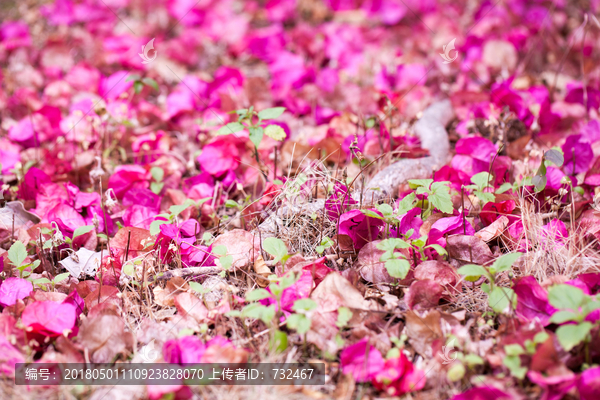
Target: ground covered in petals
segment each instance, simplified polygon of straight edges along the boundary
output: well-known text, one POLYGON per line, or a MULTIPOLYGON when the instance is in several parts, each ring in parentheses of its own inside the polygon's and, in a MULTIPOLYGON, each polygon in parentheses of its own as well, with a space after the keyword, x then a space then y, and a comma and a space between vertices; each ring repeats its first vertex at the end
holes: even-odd
POLYGON ((0 399, 230 399, 235 398, 296 399, 600 399, 600 1, 239 0, 7 0, 0 8, 0 399), (149 385, 24 386, 14 383, 19 363, 153 363, 185 365, 203 363, 325 363, 324 385, 249 386, 149 385))

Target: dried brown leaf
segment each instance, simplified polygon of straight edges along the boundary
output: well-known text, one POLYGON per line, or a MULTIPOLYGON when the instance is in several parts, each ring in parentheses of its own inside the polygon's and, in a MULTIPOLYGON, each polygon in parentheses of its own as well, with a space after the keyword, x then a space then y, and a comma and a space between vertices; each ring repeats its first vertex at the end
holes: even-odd
POLYGON ((102 315, 92 319, 85 319, 81 326, 78 337, 81 345, 88 349, 91 361, 97 363, 104 363, 111 362, 117 354, 133 347, 133 336, 131 332, 125 332, 123 319, 112 315, 102 315))
POLYGON ((440 323, 441 317, 441 312, 434 310, 426 313, 421 316, 412 311, 408 311, 405 316, 406 332, 409 342, 416 352, 425 357, 433 357, 431 345, 435 340, 442 337, 443 335, 440 323))
POLYGON ((261 276, 263 278, 258 278, 257 281, 258 285, 262 287, 266 287, 269 283, 268 279, 263 279, 268 277, 272 272, 266 264, 262 256, 260 254, 254 262, 254 269, 255 273, 261 276))
POLYGON ((139 253, 145 252, 149 250, 146 244, 152 237, 149 231, 145 229, 133 227, 126 227, 119 230, 115 236, 109 240, 111 250, 114 250, 115 256, 120 257, 124 256, 127 248, 127 244, 129 239, 129 259, 137 257, 139 253), (130 231, 131 233, 129 238, 130 231))
POLYGON ((442 296, 443 288, 440 284, 435 281, 428 279, 423 280, 419 280, 412 283, 410 287, 406 292, 404 299, 410 310, 421 310, 433 308, 437 305, 442 296))
POLYGON ((506 216, 500 216, 500 217, 493 222, 493 223, 488 226, 477 232, 476 232, 474 236, 479 238, 486 242, 490 242, 492 240, 502 235, 502 234, 508 225, 509 221, 506 216))
POLYGON ((195 319, 199 323, 205 322, 208 316, 208 310, 203 303, 202 300, 188 292, 184 292, 176 295, 174 299, 174 303, 179 313, 183 316, 189 316, 195 319))
POLYGON ((446 249, 454 266, 461 266, 465 264, 475 264, 484 265, 495 259, 488 245, 481 239, 475 236, 461 235, 452 235, 447 238, 446 245, 446 249))
POLYGON ((448 262, 433 260, 423 262, 416 267, 414 273, 416 279, 421 280, 431 279, 443 286, 454 286, 456 283, 459 277, 454 268, 448 262))
POLYGON ((154 299, 155 303, 163 307, 171 307, 175 305, 175 296, 179 294, 188 290, 189 286, 185 280, 181 277, 175 277, 170 279, 164 289, 159 286, 154 287, 153 291, 154 295, 154 299))

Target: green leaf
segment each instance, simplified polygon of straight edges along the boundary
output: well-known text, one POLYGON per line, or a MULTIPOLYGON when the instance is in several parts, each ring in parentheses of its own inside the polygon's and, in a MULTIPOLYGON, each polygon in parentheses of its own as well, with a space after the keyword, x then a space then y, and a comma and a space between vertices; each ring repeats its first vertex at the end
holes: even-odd
POLYGON ((122 272, 126 275, 132 277, 134 276, 134 267, 133 263, 129 262, 124 265, 123 264, 122 272))
POLYGON ((547 182, 547 177, 544 175, 537 175, 537 174, 533 177, 532 182, 533 186, 534 184, 535 190, 536 192, 540 192, 545 189, 547 182))
POLYGON ((411 193, 404 197, 398 204, 398 208, 397 215, 401 215, 404 214, 414 207, 415 199, 416 199, 416 195, 413 191, 411 193))
POLYGON ((128 75, 125 81, 126 82, 132 81, 136 81, 140 80, 141 77, 139 75, 135 74, 132 74, 128 75))
POLYGON ((563 165, 564 161, 564 157, 563 152, 557 149, 552 149, 545 152, 544 157, 547 160, 551 162, 557 166, 560 167, 563 165))
POLYGON ((548 291, 548 299, 551 305, 560 310, 570 310, 577 311, 584 301, 584 294, 582 290, 573 286, 565 284, 559 284, 551 287, 548 291))
POLYGON ((511 375, 519 379, 524 379, 525 375, 528 370, 526 367, 521 367, 520 356, 508 356, 503 358, 503 364, 511 371, 511 375))
POLYGON ((489 186, 489 183, 491 179, 491 175, 487 172, 481 172, 477 174, 476 174, 471 177, 471 182, 473 182, 477 186, 480 191, 483 191, 483 189, 489 186))
POLYGON ((52 282, 48 279, 43 277, 41 278, 39 278, 32 281, 33 284, 39 285, 51 283, 52 282))
POLYGON ((286 134, 283 128, 278 125, 269 125, 265 127, 264 131, 265 135, 266 135, 278 141, 282 141, 286 138, 286 134))
POLYGON ((245 297, 247 301, 257 301, 272 297, 271 296, 271 295, 267 290, 263 289, 256 289, 249 292, 247 292, 245 297))
POLYGON ((259 127, 250 127, 249 129, 248 127, 249 134, 249 138, 256 148, 258 148, 263 138, 264 134, 263 128, 259 127))
POLYGON ((169 209, 171 216, 169 217, 174 217, 179 215, 182 212, 188 208, 188 207, 195 206, 196 204, 193 200, 189 199, 187 199, 183 204, 179 205, 172 205, 169 209))
POLYGON ((542 332, 538 332, 534 337, 534 343, 538 343, 537 344, 545 342, 550 336, 549 335, 546 331, 540 331, 542 332))
MULTIPOLYGON (((444 185, 436 186, 435 192, 428 197, 428 200, 439 210, 450 215, 454 210, 449 191, 448 187, 444 185)), ((443 182, 436 182, 432 185, 432 189, 435 184, 439 184, 443 182)))
POLYGON ((493 202, 495 199, 494 193, 477 191, 474 193, 476 197, 480 199, 484 204, 489 202, 493 202))
POLYGON ((480 285, 482 286, 480 287, 483 292, 488 294, 489 295, 491 291, 491 287, 488 283, 484 283, 480 285))
POLYGON ((144 86, 144 84, 143 83, 139 81, 135 81, 133 85, 135 93, 138 94, 141 92, 144 86))
POLYGON ((153 88, 157 91, 159 91, 159 87, 157 83, 154 79, 147 77, 146 77, 142 79, 142 82, 147 85, 152 87, 153 88))
POLYGON ((276 107, 272 108, 269 108, 258 112, 258 117, 263 120, 273 119, 277 118, 282 115, 286 108, 284 107, 276 107))
POLYGON ((277 353, 281 353, 287 349, 288 345, 288 335, 284 332, 280 330, 276 330, 274 333, 272 340, 270 343, 270 346, 271 350, 277 353))
POLYGON ((450 186, 450 181, 436 181, 431 184, 431 190, 432 192, 441 191, 447 191, 449 194, 450 189, 449 184, 450 186))
POLYGON ((68 278, 70 274, 69 272, 65 272, 65 273, 60 274, 54 277, 53 281, 55 284, 59 283, 68 278))
POLYGON ((313 300, 309 298, 305 298, 301 299, 295 300, 292 310, 296 312, 305 311, 309 311, 313 310, 317 308, 317 303, 313 300))
MULTIPOLYGON (((227 256, 222 256, 219 258, 219 262, 224 270, 227 270, 231 268, 233 261, 233 257, 230 255, 225 255, 227 256)), ((221 271, 224 272, 226 271, 221 271)))
POLYGON ((388 239, 382 240, 381 242, 376 245, 377 249, 385 251, 392 251, 396 249, 400 249, 411 248, 410 244, 403 240, 398 238, 390 238, 388 239))
POLYGON ((287 248, 284 242, 280 239, 272 237, 268 237, 263 242, 263 248, 266 252, 275 257, 276 262, 283 258, 288 252, 287 248))
POLYGON ((238 122, 232 122, 225 125, 219 129, 216 133, 216 135, 224 135, 233 134, 241 131, 245 129, 244 125, 238 122))
POLYGON ((487 270, 483 266, 472 264, 468 264, 459 268, 457 271, 460 275, 464 275, 464 276, 473 278, 476 280, 480 278, 481 276, 485 276, 489 278, 489 274, 487 270))
POLYGON ((518 183, 516 183, 517 188, 518 187, 529 186, 533 185, 531 176, 526 176, 518 183))
POLYGON ((513 185, 511 183, 508 182, 504 183, 494 192, 496 193, 501 194, 509 190, 513 189, 513 185))
POLYGON ((237 310, 232 310, 226 313, 225 312, 225 316, 232 318, 239 317, 243 316, 242 315, 241 311, 237 310))
POLYGON ((522 346, 518 344, 510 344, 504 346, 504 350, 507 356, 518 356, 525 353, 525 352, 522 346))
POLYGON ((199 294, 203 295, 211 291, 209 290, 211 289, 203 287, 203 285, 197 282, 193 281, 189 281, 188 283, 191 289, 199 294))
POLYGON ((410 269, 410 264, 407 260, 403 259, 392 259, 385 262, 385 267, 389 275, 394 278, 402 279, 406 278, 407 275, 410 269))
POLYGON ((346 326, 347 324, 351 319, 353 315, 352 311, 348 308, 343 306, 338 308, 338 317, 336 323, 337 328, 342 328, 346 326))
POLYGON ((299 314, 293 314, 289 316, 286 321, 286 324, 288 328, 296 330, 300 335, 307 333, 310 329, 311 325, 311 321, 305 315, 299 314))
POLYGON ((211 252, 215 255, 223 256, 227 254, 227 247, 223 245, 217 245, 212 248, 211 252))
POLYGON ((321 244, 321 245, 326 247, 327 248, 328 248, 334 245, 335 243, 332 239, 326 236, 322 239, 321 244))
POLYGON ((425 234, 425 236, 421 236, 420 238, 412 240, 411 242, 412 246, 416 247, 420 249, 426 244, 428 238, 425 234))
POLYGON ((470 367, 484 364, 484 360, 479 356, 474 354, 469 354, 465 355, 464 360, 470 367))
POLYGON ((152 178, 157 182, 162 182, 164 178, 164 169, 160 167, 152 167, 150 171, 152 178))
POLYGON ((413 190, 419 187, 425 187, 428 191, 430 186, 433 182, 433 179, 411 179, 413 180, 408 180, 409 186, 413 190))
POLYGON ((583 305, 582 312, 585 316, 586 315, 596 310, 600 309, 600 301, 596 300, 597 301, 592 301, 583 305))
POLYGON ((83 226, 79 227, 74 231, 73 235, 73 239, 74 239, 79 236, 86 234, 94 230, 96 228, 92 225, 87 225, 89 226, 83 226))
POLYGON ((164 224, 169 224, 170 222, 171 221, 159 220, 155 220, 150 224, 150 228, 149 230, 151 235, 153 236, 157 235, 160 231, 160 226, 164 224))
POLYGON ((590 322, 584 322, 575 326, 574 324, 560 326, 556 331, 557 337, 561 345, 566 351, 570 351, 574 347, 580 343, 586 338, 593 326, 590 322))
POLYGON ((446 374, 447 378, 450 382, 456 382, 460 380, 465 376, 466 370, 463 364, 459 362, 455 363, 453 363, 448 370, 446 374))
POLYGON ((375 212, 372 210, 367 209, 365 210, 361 210, 363 214, 364 214, 367 216, 372 218, 383 219, 383 217, 379 214, 375 212))
POLYGON ((150 187, 152 192, 155 194, 159 195, 161 192, 164 186, 164 183, 162 182, 151 182, 150 187))
POLYGON ((431 248, 435 250, 439 255, 443 256, 447 256, 448 254, 447 252, 441 245, 437 244, 433 244, 425 246, 425 248, 431 248))
POLYGON ((269 324, 273 319, 275 315, 275 308, 273 305, 268 307, 264 306, 259 303, 253 303, 248 305, 242 309, 242 316, 246 318, 261 319, 265 324, 269 324))
POLYGON ((384 216, 389 216, 393 213, 393 209, 390 205, 386 204, 381 204, 376 207, 384 216))
POLYGON ((510 270, 513 264, 516 260, 522 256, 522 253, 518 252, 512 253, 506 254, 502 256, 495 260, 490 269, 490 271, 495 271, 491 273, 498 273, 510 270))
POLYGON ((501 313, 508 314, 512 308, 516 307, 516 297, 513 290, 509 288, 494 286, 489 295, 488 303, 493 310, 497 313, 501 313), (511 308, 511 299, 513 303, 511 308))
POLYGON ((290 271, 282 277, 279 280, 278 286, 282 289, 285 289, 292 286, 299 279, 300 275, 296 275, 295 273, 290 271))
POLYGON ((276 311, 274 305, 271 305, 264 310, 261 316, 261 320, 266 324, 269 324, 274 319, 276 311))
POLYGON ((225 204, 226 208, 238 208, 239 206, 239 204, 234 200, 231 199, 227 200, 225 204))
POLYGON ((558 311, 553 314, 550 319, 550 323, 561 324, 570 321, 577 321, 579 315, 571 311, 561 310, 563 311, 558 311))
POLYGON ((259 303, 253 303, 246 305, 241 311, 241 313, 242 317, 247 318, 260 319, 263 312, 266 307, 259 303))
POLYGON ((233 111, 229 112, 229 114, 233 114, 234 113, 240 116, 242 116, 248 114, 248 109, 240 109, 233 111))
POLYGON ((8 251, 8 257, 12 264, 16 267, 20 267, 28 255, 25 245, 19 241, 15 241, 8 251))

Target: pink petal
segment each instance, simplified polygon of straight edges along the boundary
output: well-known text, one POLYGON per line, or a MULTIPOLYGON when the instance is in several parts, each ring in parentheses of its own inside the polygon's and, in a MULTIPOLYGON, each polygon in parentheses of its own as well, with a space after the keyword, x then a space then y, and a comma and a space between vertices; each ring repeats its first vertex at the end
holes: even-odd
POLYGON ((380 352, 369 344, 366 338, 359 342, 344 349, 340 356, 340 362, 344 374, 351 374, 357 382, 366 382, 370 380, 380 372, 384 367, 384 360, 380 352))
POLYGON ((0 287, 0 305, 5 306, 10 306, 15 305, 17 301, 26 297, 33 291, 33 286, 31 282, 24 279, 14 277, 10 277, 3 281, 0 287))

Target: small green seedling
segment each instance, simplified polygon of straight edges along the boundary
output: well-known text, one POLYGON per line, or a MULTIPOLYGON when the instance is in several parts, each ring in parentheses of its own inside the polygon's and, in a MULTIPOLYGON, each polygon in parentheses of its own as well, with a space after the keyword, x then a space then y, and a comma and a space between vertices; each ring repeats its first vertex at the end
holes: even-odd
MULTIPOLYGON (((290 272, 280 278, 275 275, 269 277, 270 283, 267 290, 260 288, 247 292, 245 297, 249 304, 244 307, 241 311, 235 309, 225 314, 229 317, 239 317, 243 319, 249 319, 260 320, 271 328, 271 333, 270 348, 277 352, 281 352, 287 348, 287 335, 279 330, 276 318, 277 314, 281 314, 280 308, 281 302, 281 298, 284 291, 295 283, 300 276, 290 272), (260 300, 269 299, 274 299, 277 305, 273 304, 266 306, 260 303, 260 300)), ((306 328, 306 322, 300 320, 300 317, 294 317, 291 324, 298 323, 296 327, 301 330, 306 328)), ((295 311, 302 313, 302 307, 306 308, 310 308, 310 304, 305 302, 299 304, 295 311)))
MULTIPOLYGON (((440 256, 447 256, 447 251, 440 244, 434 244, 426 245, 428 237, 425 235, 417 239, 410 240, 410 242, 414 251, 418 252, 420 256, 421 261, 426 261, 427 259, 425 252, 426 249, 432 249, 436 251, 440 256)), ((412 236, 412 230, 409 230, 405 235, 408 239, 408 237, 412 236)))
POLYGON ((450 214, 454 211, 450 195, 449 182, 445 181, 441 182, 434 182, 433 179, 416 179, 408 181, 411 189, 416 189, 416 194, 421 195, 426 194, 427 198, 423 203, 428 205, 423 215, 423 220, 430 216, 434 207, 440 211, 450 214))
POLYGON ((28 253, 24 244, 20 241, 16 241, 8 250, 8 256, 9 260, 13 266, 19 270, 19 277, 22 278, 29 276, 32 273, 24 270, 30 266, 32 271, 40 265, 40 260, 37 260, 32 263, 24 264, 25 260, 28 256, 28 253))
POLYGON ((227 247, 223 245, 219 245, 212 248, 212 253, 220 257, 218 259, 220 264, 223 269, 224 270, 220 272, 220 276, 224 278, 227 272, 231 267, 233 263, 233 256, 227 254, 227 247))
POLYGON ((264 239, 262 246, 264 250, 275 258, 274 263, 281 261, 283 271, 285 271, 285 262, 291 257, 285 244, 281 239, 272 237, 264 239))
POLYGON ((592 323, 584 320, 588 314, 596 310, 600 309, 600 301, 597 296, 588 296, 579 288, 566 284, 552 286, 548 291, 548 299, 551 305, 560 310, 552 315, 550 322, 558 324, 563 324, 556 331, 556 335, 562 347, 568 351, 583 342, 589 343, 591 340, 590 332, 594 326, 599 324, 599 322, 592 323))
POLYGON ((490 183, 492 175, 487 172, 482 172, 472 176, 471 179, 472 185, 465 186, 466 189, 471 190, 474 195, 484 204, 488 202, 494 202, 495 198, 494 194, 489 192, 485 191, 487 187, 490 187, 490 183))
POLYGON ((512 376, 522 380, 525 376, 527 372, 527 367, 522 366, 520 357, 526 353, 525 349, 521 345, 517 344, 510 344, 504 346, 504 350, 506 355, 503 359, 503 363, 509 370, 512 376))
POLYGON ((481 285, 481 289, 488 294, 488 303, 493 310, 498 313, 507 313, 516 306, 516 297, 513 289, 498 286, 495 284, 497 275, 502 272, 511 270, 512 265, 523 253, 516 252, 504 255, 495 260, 492 266, 488 267, 472 264, 465 265, 456 270, 459 274, 465 276, 466 280, 473 282, 477 281, 482 276, 488 279, 490 283, 485 283, 481 285))
POLYGON ((559 148, 554 148, 544 153, 542 157, 541 163, 539 168, 535 175, 531 181, 535 188, 535 192, 540 192, 545 189, 547 182, 546 171, 547 173, 547 166, 553 164, 560 168, 564 162, 564 156, 562 152, 559 148))
POLYGON ((296 300, 292 308, 296 313, 289 315, 286 321, 286 324, 288 328, 295 330, 302 335, 306 334, 310 329, 311 325, 311 321, 310 316, 311 312, 317 308, 317 304, 314 300, 307 298, 296 300))
POLYGON ((415 193, 413 192, 406 196, 400 201, 396 210, 395 211, 391 205, 385 203, 377 205, 376 208, 379 213, 369 209, 362 210, 363 214, 367 215, 368 217, 383 220, 386 224, 385 230, 386 234, 386 237, 389 237, 391 227, 398 224, 400 217, 411 209, 415 207, 416 199, 415 193))
POLYGON ((150 171, 153 180, 150 184, 150 188, 153 193, 158 195, 159 194, 160 194, 164 186, 164 181, 163 183, 164 175, 164 169, 160 167, 152 167, 150 171))
POLYGON ((52 291, 54 291, 56 284, 57 284, 63 281, 68 278, 70 274, 69 272, 66 272, 55 276, 54 279, 50 280, 47 278, 40 278, 30 281, 33 283, 32 284, 36 285, 45 291, 46 290, 44 285, 49 284, 51 284, 52 288, 52 291))
POLYGON ((272 120, 277 118, 283 114, 285 107, 279 107, 269 108, 258 112, 254 110, 254 106, 247 109, 236 110, 232 112, 238 115, 238 121, 226 124, 217 131, 217 135, 225 135, 234 134, 243 130, 247 129, 249 133, 249 138, 255 148, 255 154, 258 159, 257 150, 265 134, 266 135, 278 141, 283 141, 286 136, 285 131, 280 126, 275 124, 269 125, 265 125, 264 121, 272 120))
POLYGON ((386 239, 377 244, 376 248, 385 252, 380 258, 380 261, 385 262, 385 267, 389 275, 394 278, 405 279, 410 269, 410 263, 406 258, 404 254, 394 251, 397 249, 403 249, 411 247, 409 243, 401 239, 395 238, 389 238, 391 239, 386 239))
POLYGON ((318 254, 322 255, 323 254, 325 250, 330 248, 335 244, 333 240, 326 236, 321 240, 321 244, 315 248, 318 254))

